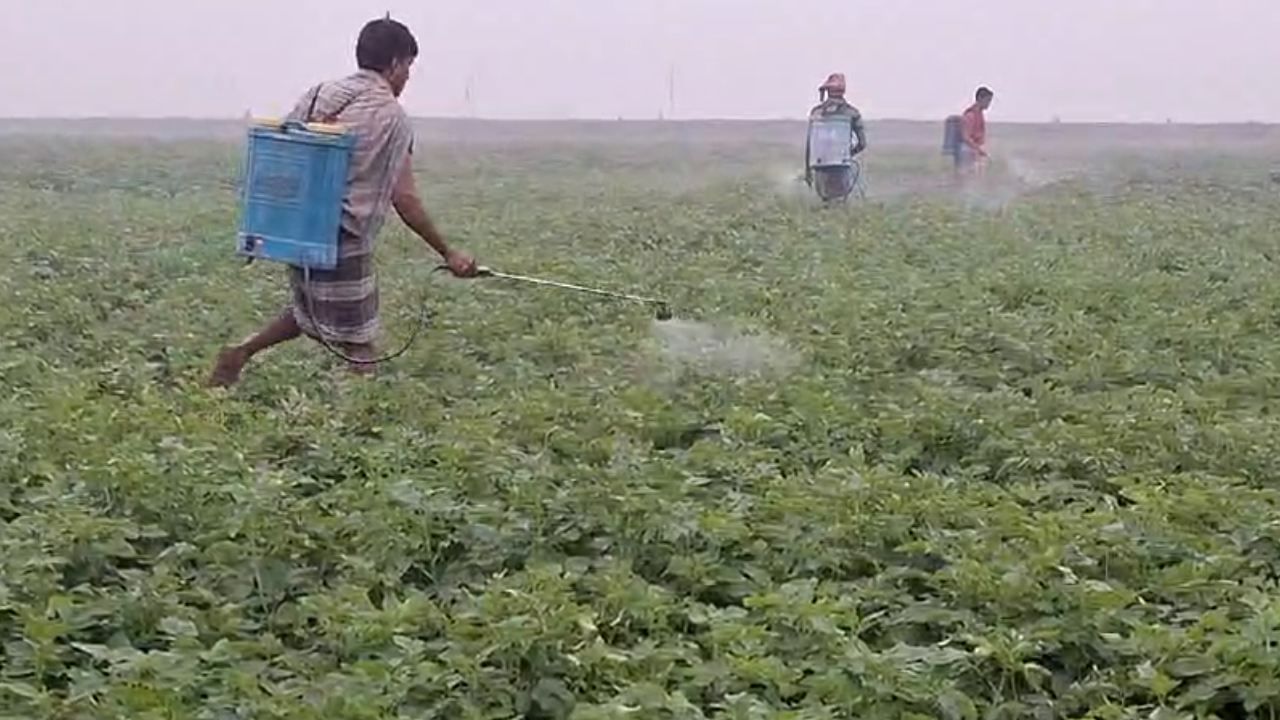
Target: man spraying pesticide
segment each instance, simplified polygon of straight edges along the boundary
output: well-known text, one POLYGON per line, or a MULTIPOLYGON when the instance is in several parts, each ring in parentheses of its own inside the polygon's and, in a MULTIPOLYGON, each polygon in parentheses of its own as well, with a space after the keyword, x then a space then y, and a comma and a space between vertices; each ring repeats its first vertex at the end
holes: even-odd
POLYGON ((226 387, 237 382, 246 363, 259 352, 306 334, 342 356, 354 372, 367 372, 376 364, 375 337, 379 327, 379 299, 373 264, 374 243, 388 211, 393 206, 400 218, 444 259, 446 267, 457 277, 475 277, 478 267, 471 256, 448 245, 437 230, 419 198, 411 168, 413 141, 410 120, 398 101, 419 51, 417 42, 407 27, 389 17, 366 23, 356 45, 357 73, 317 86, 305 94, 278 129, 256 128, 261 144, 246 185, 246 229, 241 230, 238 253, 287 263, 293 301, 279 316, 243 342, 221 349, 209 379, 210 385, 226 387), (332 186, 331 203, 308 203, 304 193, 332 186), (326 229, 318 235, 308 231, 317 227, 326 229))
POLYGON ((419 199, 412 173, 413 138, 410 121, 398 102, 419 48, 409 29, 389 17, 365 24, 356 46, 358 72, 345 78, 316 86, 302 97, 284 121, 258 121, 250 127, 237 254, 251 262, 260 259, 287 264, 293 301, 278 317, 242 343, 221 349, 208 382, 220 388, 236 384, 246 363, 257 353, 305 334, 345 361, 353 372, 368 373, 375 365, 405 353, 417 337, 417 330, 399 350, 379 358, 374 343, 379 326, 379 299, 373 268, 374 241, 390 208, 445 260, 438 268, 464 278, 484 277, 562 289, 649 305, 659 320, 669 319, 672 313, 664 300, 502 272, 477 265, 471 256, 450 247, 440 235, 419 199))
POLYGON ((861 169, 856 159, 867 147, 867 139, 860 111, 845 100, 846 82, 843 74, 836 73, 829 76, 819 89, 821 103, 810 110, 805 152, 806 183, 826 202, 845 200, 858 186, 861 169))
POLYGON ((953 157, 956 178, 961 181, 968 177, 982 173, 990 159, 986 147, 987 134, 985 113, 991 106, 994 99, 994 92, 985 86, 979 88, 975 95, 975 102, 959 116, 952 116, 947 119, 944 141, 944 153, 953 157))

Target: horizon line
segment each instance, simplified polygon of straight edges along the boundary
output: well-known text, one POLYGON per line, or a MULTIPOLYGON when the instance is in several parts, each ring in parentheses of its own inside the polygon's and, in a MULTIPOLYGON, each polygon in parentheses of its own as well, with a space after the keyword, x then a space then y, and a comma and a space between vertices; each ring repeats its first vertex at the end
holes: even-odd
MULTIPOLYGON (((805 122, 805 117, 740 118, 726 117, 679 117, 675 118, 655 117, 596 117, 592 116, 553 118, 531 117, 495 117, 452 115, 410 115, 410 121, 418 122, 548 123, 647 123, 656 124, 805 122)), ((1257 120, 1180 121, 1175 119, 1159 120, 1072 120, 1052 118, 1045 120, 990 120, 991 125, 1153 126, 1280 126, 1280 121, 1257 120)), ((82 115, 10 116, 0 115, 0 122, 99 122, 103 121, 146 122, 203 122, 236 123, 244 122, 245 116, 149 115, 82 115)), ((903 117, 887 117, 865 120, 870 124, 878 123, 931 124, 944 122, 944 118, 930 119, 903 117)))

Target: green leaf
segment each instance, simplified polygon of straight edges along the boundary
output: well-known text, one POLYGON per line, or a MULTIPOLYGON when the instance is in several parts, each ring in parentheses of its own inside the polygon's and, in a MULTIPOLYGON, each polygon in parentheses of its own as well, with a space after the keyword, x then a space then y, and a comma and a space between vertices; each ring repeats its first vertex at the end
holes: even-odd
POLYGON ((70 646, 87 654, 97 660, 109 660, 113 653, 112 649, 105 645, 76 642, 71 642, 70 646))
POLYGON ((22 698, 29 700, 38 700, 42 698, 45 693, 36 687, 27 683, 15 680, 10 680, 6 681, 0 681, 0 692, 4 692, 22 698))
POLYGON ((552 678, 544 678, 537 683, 533 689, 531 694, 533 702, 541 717, 563 720, 568 717, 573 710, 575 703, 574 695, 560 680, 552 678))
POLYGON ((949 689, 939 693, 937 701, 938 707, 946 720, 977 720, 979 713, 976 705, 968 696, 956 689, 949 689))
POLYGON ((176 637, 196 637, 200 634, 197 626, 190 620, 170 616, 160 620, 159 627, 165 634, 176 637))
POLYGON ((1221 690, 1214 683, 1201 682, 1193 685, 1179 696, 1179 705, 1182 707, 1192 706, 1208 702, 1214 699, 1221 690))
POLYGON ((1202 655, 1180 657, 1168 665, 1169 672, 1173 677, 1180 678, 1194 677, 1210 673, 1219 668, 1218 664, 1213 658, 1202 655))
POLYGON ((1180 685, 1179 681, 1172 678, 1157 670, 1148 682, 1148 686, 1153 694, 1158 698, 1164 699, 1180 685))

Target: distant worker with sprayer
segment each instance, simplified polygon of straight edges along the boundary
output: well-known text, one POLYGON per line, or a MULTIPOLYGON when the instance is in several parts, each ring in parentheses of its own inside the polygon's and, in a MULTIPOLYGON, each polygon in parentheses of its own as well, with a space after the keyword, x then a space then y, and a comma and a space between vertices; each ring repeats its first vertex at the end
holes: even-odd
POLYGON ((975 95, 975 102, 959 116, 952 116, 947 119, 943 152, 953 157, 957 176, 961 177, 973 174, 984 169, 989 157, 986 147, 987 138, 985 113, 990 107, 994 98, 994 92, 985 86, 979 88, 975 95))
POLYGON ((867 139, 860 111, 846 100, 846 80, 843 74, 836 73, 829 76, 819 89, 820 103, 811 110, 805 152, 806 183, 815 189, 820 197, 827 202, 844 200, 857 188, 860 179, 861 167, 855 158, 867 148, 867 139))
POLYGON ((303 95, 285 122, 297 123, 336 123, 346 128, 352 142, 336 243, 336 262, 331 269, 288 267, 293 301, 279 316, 242 343, 224 348, 219 354, 209 382, 217 387, 237 383, 244 365, 257 353, 305 334, 329 346, 338 346, 354 371, 365 372, 376 362, 375 341, 379 326, 379 301, 373 261, 374 242, 389 210, 393 206, 402 221, 444 258, 447 268, 457 277, 475 276, 478 266, 470 255, 450 247, 435 228, 418 195, 412 170, 413 134, 410 120, 398 100, 406 85, 419 48, 409 28, 389 17, 366 23, 357 40, 356 53, 358 71, 342 79, 320 84, 303 95))

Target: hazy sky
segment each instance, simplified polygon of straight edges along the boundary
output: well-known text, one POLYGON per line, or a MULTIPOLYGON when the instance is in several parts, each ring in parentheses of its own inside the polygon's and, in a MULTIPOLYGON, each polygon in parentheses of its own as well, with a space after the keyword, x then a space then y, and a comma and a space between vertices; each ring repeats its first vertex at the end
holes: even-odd
POLYGON ((939 118, 962 108, 979 82, 998 92, 992 120, 1082 120, 1279 121, 1280 0, 279 0, 0 0, 0 116, 231 116, 281 113, 310 83, 346 73, 354 64, 354 39, 362 22, 390 11, 413 29, 423 50, 404 101, 412 115, 465 115, 468 78, 474 91, 470 114, 502 118, 624 117, 651 118, 668 107, 668 69, 675 67, 675 117, 800 117, 816 100, 816 88, 830 71, 846 72, 853 100, 868 117, 939 118))

